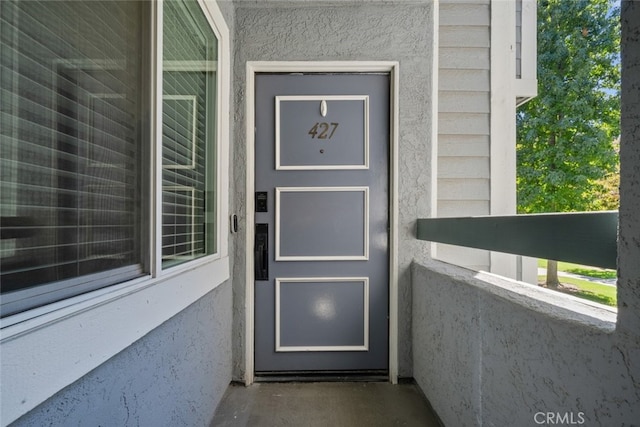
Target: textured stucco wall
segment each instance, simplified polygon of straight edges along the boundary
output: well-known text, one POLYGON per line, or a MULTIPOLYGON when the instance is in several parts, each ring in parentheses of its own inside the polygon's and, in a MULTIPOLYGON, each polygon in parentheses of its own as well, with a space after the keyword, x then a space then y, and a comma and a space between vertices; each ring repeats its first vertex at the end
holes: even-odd
MULTIPOLYGON (((568 300, 566 296, 547 295, 547 302, 526 295, 526 287, 500 279, 510 298, 501 297, 487 280, 461 268, 434 262, 423 265, 414 264, 413 303, 414 376, 445 425, 514 425, 523 426, 548 425, 546 415, 535 418, 538 412, 559 414, 552 418, 556 425, 621 426, 637 425, 640 418, 640 261, 640 125, 640 2, 622 1, 622 107, 621 170, 621 196, 618 261, 618 316, 591 308, 583 309, 583 317, 579 306, 568 300)), ((540 298, 546 293, 534 287, 528 289, 540 298)))
POLYGON ((599 313, 610 321, 600 321, 589 308, 587 317, 562 307, 569 302, 552 295, 558 305, 518 294, 526 289, 511 290, 518 284, 494 277, 494 283, 488 284, 487 278, 462 268, 437 262, 424 265, 414 264, 413 314, 414 376, 445 425, 465 426, 494 425, 534 426, 547 416, 536 413, 568 414, 576 423, 582 419, 588 426, 613 426, 634 425, 640 417, 640 403, 637 350, 639 342, 615 331, 614 314, 599 313), (487 287, 502 283, 503 291, 497 295, 487 287))
POLYGON ((235 211, 241 215, 242 230, 237 240, 234 274, 234 377, 241 380, 244 376, 244 338, 247 326, 244 317, 245 274, 244 219, 246 166, 245 110, 246 61, 326 61, 367 60, 400 61, 400 170, 399 195, 400 202, 399 235, 400 246, 399 261, 399 325, 399 376, 411 376, 410 308, 410 261, 426 257, 428 247, 415 241, 415 219, 429 215, 431 191, 431 111, 433 7, 432 2, 310 2, 302 1, 280 2, 259 2, 237 1, 235 31, 235 74, 234 91, 236 96, 234 158, 235 211))
POLYGON ((58 393, 18 420, 11 426, 132 426, 136 425, 157 426, 208 426, 213 417, 215 409, 231 379, 231 284, 226 282, 84 377, 58 393))
MULTIPOLYGON (((621 143, 620 159, 621 158, 620 213, 618 259, 619 271, 618 296, 620 302, 619 329, 636 337, 640 334, 640 167, 640 1, 622 1, 622 68, 621 143)), ((635 360, 640 360, 640 348, 635 355, 635 360)), ((640 385, 640 371, 637 378, 640 385)))

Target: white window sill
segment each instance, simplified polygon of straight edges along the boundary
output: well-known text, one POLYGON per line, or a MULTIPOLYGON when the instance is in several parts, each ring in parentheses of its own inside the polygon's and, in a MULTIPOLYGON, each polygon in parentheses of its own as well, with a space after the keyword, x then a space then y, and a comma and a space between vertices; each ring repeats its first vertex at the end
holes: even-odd
POLYGON ((60 390, 76 381, 157 327, 224 282, 229 278, 229 258, 227 256, 208 262, 190 264, 157 278, 141 278, 99 290, 2 319, 0 335, 1 374, 0 394, 2 396, 0 410, 0 425, 7 425, 32 409, 60 390))

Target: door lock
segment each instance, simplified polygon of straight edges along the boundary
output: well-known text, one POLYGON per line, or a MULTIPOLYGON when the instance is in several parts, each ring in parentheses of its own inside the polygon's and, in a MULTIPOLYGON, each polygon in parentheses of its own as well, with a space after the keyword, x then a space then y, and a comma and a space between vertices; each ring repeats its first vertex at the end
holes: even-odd
POLYGON ((256 224, 255 235, 254 259, 255 281, 265 281, 269 280, 269 274, 268 235, 268 224, 256 224))

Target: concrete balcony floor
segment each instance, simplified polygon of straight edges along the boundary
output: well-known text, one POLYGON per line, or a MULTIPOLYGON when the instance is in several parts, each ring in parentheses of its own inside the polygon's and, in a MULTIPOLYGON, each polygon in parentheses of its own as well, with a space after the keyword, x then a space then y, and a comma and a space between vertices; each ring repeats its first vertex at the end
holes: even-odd
POLYGON ((404 384, 394 385, 383 382, 334 382, 290 383, 257 383, 248 387, 234 384, 230 385, 217 409, 211 427, 236 426, 278 427, 283 426, 309 427, 320 426, 344 427, 361 426, 402 426, 441 427, 439 421, 419 388, 414 384, 404 384))

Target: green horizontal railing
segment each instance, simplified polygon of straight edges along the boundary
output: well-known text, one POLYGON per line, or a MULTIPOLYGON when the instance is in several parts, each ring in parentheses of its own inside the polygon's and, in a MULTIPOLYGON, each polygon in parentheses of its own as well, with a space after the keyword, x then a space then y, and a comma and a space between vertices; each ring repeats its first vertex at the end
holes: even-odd
POLYGON ((604 268, 617 269, 617 241, 618 211, 613 211, 597 212, 563 213, 527 215, 418 219, 417 228, 417 238, 423 240, 552 260, 563 261, 604 268))

